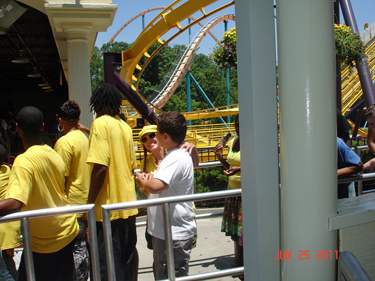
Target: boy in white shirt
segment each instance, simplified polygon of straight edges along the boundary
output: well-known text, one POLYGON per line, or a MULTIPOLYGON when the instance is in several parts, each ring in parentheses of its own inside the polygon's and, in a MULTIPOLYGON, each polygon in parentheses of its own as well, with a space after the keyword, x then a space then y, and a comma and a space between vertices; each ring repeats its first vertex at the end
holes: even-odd
MULTIPOLYGON (((174 196, 193 194, 194 190, 194 173, 192 160, 188 152, 179 149, 179 147, 184 140, 186 135, 187 125, 185 117, 181 114, 176 112, 167 112, 160 115, 157 119, 157 138, 159 145, 163 147, 167 150, 167 154, 159 166, 155 174, 140 173, 136 175, 136 181, 140 187, 149 193, 154 194, 149 198, 160 198, 174 196)), ((192 247, 192 242, 196 227, 192 202, 183 202, 181 203, 171 204, 171 214, 172 234, 175 262, 175 271, 176 277, 188 275, 188 264, 192 247)), ((156 276, 156 280, 162 280, 168 278, 166 262, 166 253, 163 217, 163 206, 148 207, 148 232, 152 236, 153 252, 156 276)))

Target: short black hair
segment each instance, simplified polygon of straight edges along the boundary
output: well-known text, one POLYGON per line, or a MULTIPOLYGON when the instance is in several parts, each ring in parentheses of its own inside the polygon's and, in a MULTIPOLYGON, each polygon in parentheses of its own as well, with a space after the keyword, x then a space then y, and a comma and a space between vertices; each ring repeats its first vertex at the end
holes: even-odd
POLYGON ((19 112, 17 116, 17 124, 20 129, 28 136, 40 136, 41 134, 41 130, 43 127, 43 115, 41 111, 37 108, 32 106, 27 106, 22 108, 19 112))
POLYGON ((375 104, 371 105, 370 108, 369 106, 365 112, 364 116, 365 118, 366 119, 375 115, 375 104))
POLYGON ((66 102, 59 108, 59 110, 58 117, 64 120, 65 121, 76 121, 78 122, 81 112, 81 110, 79 106, 75 101, 71 100, 70 100, 66 102))
POLYGON ((181 113, 170 111, 172 112, 166 112, 158 116, 157 120, 156 118, 157 128, 158 132, 162 133, 167 133, 175 143, 181 144, 184 140, 186 136, 187 127, 187 123, 185 118, 181 113))
POLYGON ((103 83, 96 87, 90 99, 91 111, 95 111, 97 113, 105 115, 115 116, 120 114, 120 108, 122 103, 123 97, 119 90, 115 87, 109 84, 103 83))

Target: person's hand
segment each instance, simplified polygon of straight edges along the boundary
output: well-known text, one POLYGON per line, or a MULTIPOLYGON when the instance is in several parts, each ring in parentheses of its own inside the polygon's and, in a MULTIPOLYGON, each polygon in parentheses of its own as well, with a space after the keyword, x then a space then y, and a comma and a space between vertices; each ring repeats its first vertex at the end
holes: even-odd
POLYGON ((237 166, 226 170, 224 170, 224 174, 228 175, 226 176, 231 176, 235 174, 241 170, 241 167, 237 166))
POLYGON ((144 193, 148 198, 149 193, 146 189, 145 190, 141 184, 141 181, 146 180, 148 180, 152 178, 152 174, 141 172, 143 173, 136 173, 135 175, 135 179, 139 186, 141 192, 144 193))
POLYGON ((187 151, 190 155, 195 148, 195 145, 192 143, 190 143, 185 141, 180 145, 179 149, 187 151))
POLYGON ((375 158, 374 158, 370 160, 363 165, 363 172, 365 171, 372 172, 374 170, 375 166, 375 158))
POLYGON ((214 152, 217 156, 221 156, 222 152, 223 146, 224 145, 220 144, 218 145, 214 148, 214 152))

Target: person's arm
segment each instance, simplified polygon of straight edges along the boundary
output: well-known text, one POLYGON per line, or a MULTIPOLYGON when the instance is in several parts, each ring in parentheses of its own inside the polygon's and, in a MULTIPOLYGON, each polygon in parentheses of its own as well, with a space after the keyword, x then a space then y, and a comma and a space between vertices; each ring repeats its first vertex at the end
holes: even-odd
POLYGON ((194 167, 198 167, 199 163, 199 158, 197 150, 194 144, 184 141, 180 146, 180 148, 179 149, 187 151, 190 155, 192 159, 194 167))
POLYGON ((23 205, 23 203, 17 200, 12 198, 8 198, 0 201, 0 215, 4 215, 20 211, 23 205))
POLYGON ((240 171, 241 171, 241 167, 240 166, 236 166, 229 169, 225 170, 224 169, 224 174, 228 175, 226 176, 231 176, 235 174, 240 171))
POLYGON ((218 159, 227 171, 228 168, 229 170, 230 165, 227 162, 222 156, 222 153, 223 145, 220 144, 218 145, 214 148, 214 152, 216 155, 218 159))
POLYGON ((337 177, 340 178, 346 177, 351 175, 356 174, 362 171, 363 169, 363 164, 361 160, 355 167, 355 165, 347 167, 342 168, 337 170, 337 177))
POLYGON ((135 179, 138 185, 149 193, 153 193, 156 194, 161 192, 169 188, 168 184, 158 179, 154 178, 147 177, 148 174, 142 173, 137 173, 135 177, 135 179))
POLYGON ((375 155, 375 132, 371 129, 369 127, 368 132, 367 140, 368 146, 373 155, 375 155))
POLYGON ((89 135, 90 135, 90 130, 89 128, 85 126, 80 123, 78 125, 79 130, 80 130, 85 133, 89 135))
POLYGON ((107 171, 107 166, 102 165, 98 164, 94 164, 94 165, 91 176, 91 181, 89 193, 87 203, 90 204, 95 203, 97 197, 104 183, 107 171))

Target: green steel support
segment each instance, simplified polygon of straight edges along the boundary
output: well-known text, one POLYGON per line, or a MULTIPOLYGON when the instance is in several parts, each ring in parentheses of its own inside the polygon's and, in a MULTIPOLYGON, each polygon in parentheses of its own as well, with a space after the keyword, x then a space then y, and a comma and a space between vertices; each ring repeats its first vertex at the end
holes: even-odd
MULTIPOLYGON (((199 84, 191 73, 190 72, 190 76, 195 86, 200 93, 211 108, 215 108, 215 107, 207 96, 203 90, 200 86, 199 84)), ((219 118, 220 122, 225 124, 226 123, 222 117, 219 118)))

